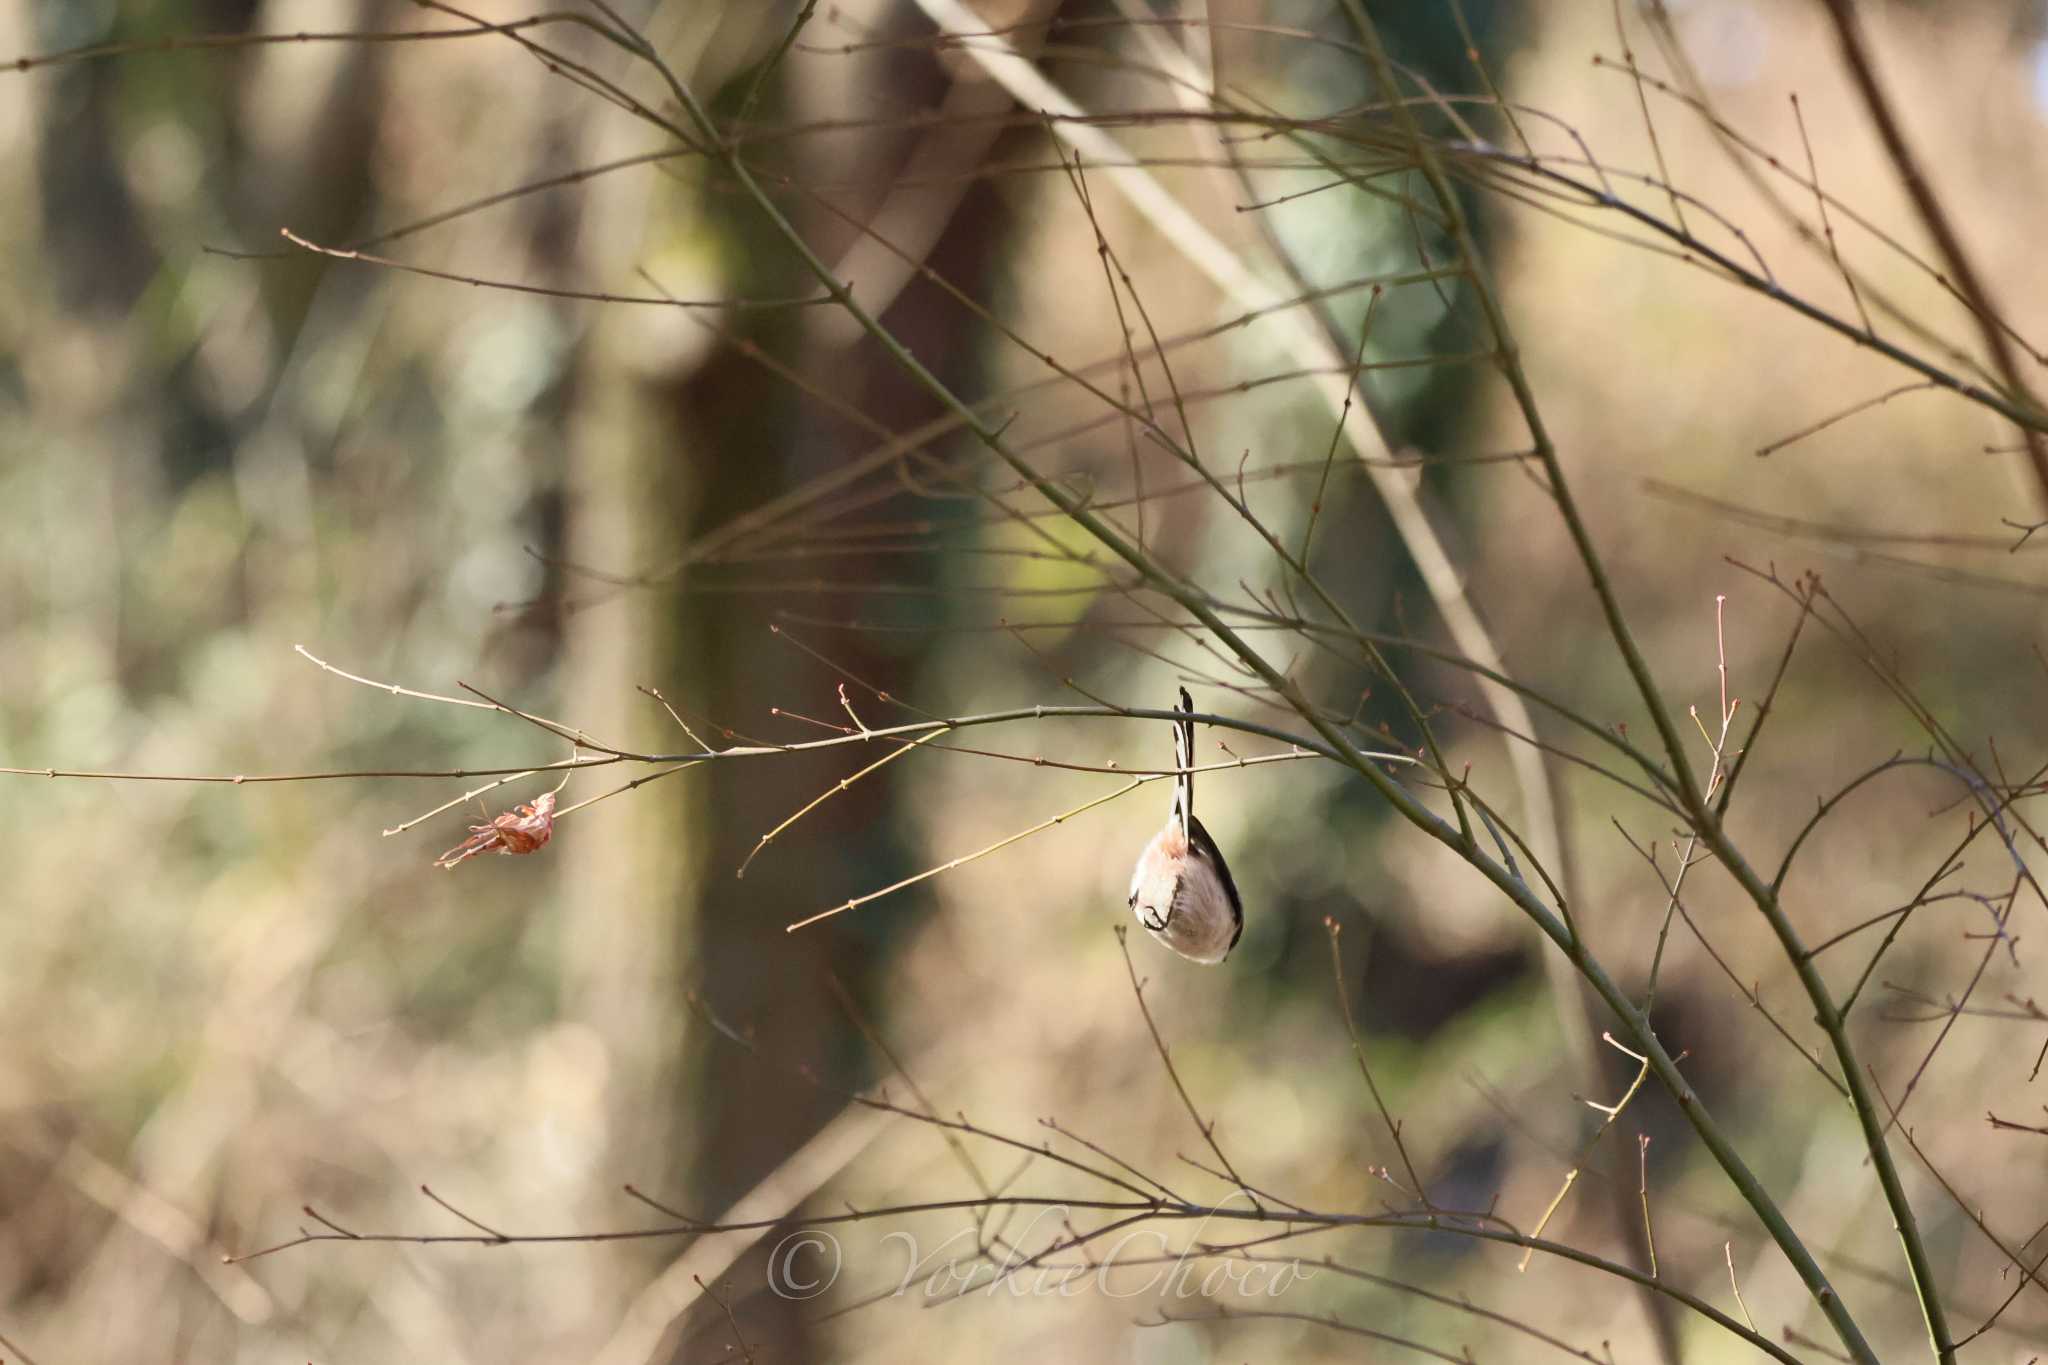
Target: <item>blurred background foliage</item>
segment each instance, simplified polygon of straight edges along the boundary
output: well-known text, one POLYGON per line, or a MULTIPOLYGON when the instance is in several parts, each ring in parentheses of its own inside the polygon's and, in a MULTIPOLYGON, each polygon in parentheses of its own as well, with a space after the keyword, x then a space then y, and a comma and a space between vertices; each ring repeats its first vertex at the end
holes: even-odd
MULTIPOLYGON (((800 298, 812 288, 748 204, 690 158, 582 178, 579 169, 664 148, 652 131, 498 38, 165 49, 176 37, 451 28, 450 17, 374 0, 0 4, 0 59, 110 42, 133 50, 0 75, 0 739, 8 765, 208 774, 512 767, 562 760, 566 746, 507 718, 355 688, 293 654, 441 694, 463 681, 632 749, 687 747, 648 685, 704 732, 800 739, 841 718, 836 669, 942 715, 1105 697, 1163 706, 1196 649, 990 509, 1029 504, 955 432, 718 556, 691 558, 731 525, 941 414, 873 345, 824 308, 692 311, 483 288, 280 248, 279 230, 344 244, 551 176, 564 183, 378 245, 408 265, 545 288, 695 298, 800 298)), ((573 1231, 643 1222, 621 1182, 708 1217, 768 1181, 822 1212, 971 1190, 958 1158, 930 1129, 846 1109, 840 1091, 907 1071, 940 1110, 1036 1141, 1045 1115, 1176 1183, 1200 1143, 1147 1037, 1115 937, 1130 862, 1165 804, 1160 787, 796 935, 784 925, 1043 820, 1119 779, 933 752, 891 766, 810 815, 733 877, 765 831, 875 755, 842 750, 698 769, 579 812, 541 856, 430 867, 473 815, 379 835, 474 783, 369 779, 231 786, 6 778, 0 939, 0 1331, 41 1360, 734 1359, 731 1330, 669 1242, 499 1249, 317 1245, 234 1266, 220 1257, 290 1237, 305 1203, 356 1229, 462 1230, 418 1185, 509 1231, 573 1231)), ((1820 570, 1947 728, 2030 772, 2043 742, 2038 544, 2005 553, 2037 503, 2005 429, 1947 398, 1912 393, 1761 460, 1758 448, 1902 381, 1895 369, 1758 298, 1566 222, 1471 196, 1534 381, 1653 664, 1674 697, 1715 697, 1714 595, 1727 593, 1730 687, 1759 698, 1792 624, 1787 601, 1729 562, 1820 570), (1819 525, 1983 543, 1847 542, 1819 525), (1719 513, 1667 485, 1802 524, 1719 513)), ((1485 884, 1332 768, 1282 763, 1204 779, 1202 804, 1250 907, 1241 949, 1213 972, 1130 945, 1181 1073, 1252 1179, 1313 1207, 1376 1207, 1372 1166, 1394 1159, 1348 1055, 1323 920, 1344 926, 1345 978, 1379 1075, 1437 1198, 1535 1221, 1631 1064, 1578 1065, 1601 1022, 1547 984, 1534 936, 1485 884)), ((1108 500, 1146 481, 1149 543, 1213 588, 1277 585, 1269 555, 1216 498, 1165 494, 1179 466, 852 224, 884 237, 1062 362, 1117 361, 1120 330, 1086 218, 1042 131, 896 0, 824 6, 752 107, 745 94, 794 5, 636 3, 629 13, 740 135, 812 243, 947 383, 995 403, 1055 476, 1108 500)), ((711 1270, 757 1358, 1356 1359, 1361 1342, 1305 1321, 1139 1325, 1190 1305, 1106 1296, 891 1300, 824 1317, 898 1281, 904 1252, 866 1225, 845 1231, 843 1282, 816 1304, 768 1292, 768 1243, 711 1270)), ((1884 1345, 1912 1347, 1919 1325, 1852 1126, 1714 960, 1686 939, 1666 966, 1657 1022, 1884 1345)), ((2007 314, 2026 333, 2048 297, 2036 247, 2048 171, 2034 6, 1888 6, 1871 16, 1885 74, 2007 314)), ((1250 253, 1271 233, 1316 287, 1438 259, 1441 245, 1364 195, 1288 196, 1320 173, 1267 169, 1240 186, 1145 64, 1145 31, 1108 3, 994 0, 980 8, 1091 108, 1134 115, 1119 131, 1214 229, 1250 253)), ((1417 475, 1516 674, 1608 723, 1643 725, 1554 514, 1515 463, 1440 463, 1417 475)), ((1835 64, 1818 6, 1691 0, 1672 14, 1721 117, 1793 160, 1796 89, 1828 188, 1911 241, 1911 215, 1835 64)), ((1725 1303, 1724 1241, 1761 1330, 1817 1332, 1811 1307, 1658 1094, 1641 1094, 1550 1232, 1628 1258, 1642 1132, 1665 1273, 1725 1303)), ((1229 328, 1174 355, 1198 443, 1284 538, 1304 529, 1331 418, 1258 328, 1229 328)), ((1582 1271, 1456 1240, 1363 1236, 1313 1245, 1632 1358, 1728 1358, 1731 1345, 1582 1271)), ((1390 290, 1367 345, 1365 394, 1403 452, 1443 458, 1526 446, 1459 288, 1390 290)), ((1860 767, 1926 740, 1850 650, 1805 640, 1734 819, 1772 847, 1860 767)), ((1464 14, 1502 91, 1578 131, 1606 162, 1645 171, 1651 155, 1605 5, 1472 3, 1464 14)), ((1985 1105, 2032 1113, 2039 1019, 1967 1017, 1917 1087, 1918 1140, 1980 1200, 2041 1208, 2040 1149, 1985 1127, 1985 1105)), ((1942 779, 1912 775, 1869 788, 1793 874, 1789 896, 1816 940, 1905 899, 1966 819, 1942 779)), ((1213 1, 1217 66, 1246 97, 1306 117, 1370 98, 1336 3, 1213 1)), ((1556 766, 1582 925, 1618 961, 1643 972, 1664 908, 1655 879, 1613 828, 1668 842, 1663 818, 1579 768, 1556 766)), ((1317 532, 1317 565, 1358 621, 1442 644, 1440 627, 1368 481, 1340 457, 1317 532)), ((1689 192, 1738 221, 1788 282, 1847 311, 1840 277, 1758 202, 1707 126, 1664 103, 1660 151, 1689 192)), ((1440 1304, 1327 1273, 1281 1305, 1506 1359, 1535 1347, 1440 1304)), ((1212 328, 1233 313, 1106 191, 1096 217, 1162 337, 1212 328)), ((1775 946, 1717 879, 1687 898, 1735 977, 1812 1039, 1775 946)), ((1513 809, 1502 747, 1464 674, 1399 655, 1476 784, 1513 809)), ((1159 727, 1091 722, 979 733, 987 747, 1087 764, 1160 765, 1159 727)), ((2007 1293, 1999 1256, 1914 1172, 1960 1319, 1978 1321, 2007 1293)), ((1884 977, 1938 1001, 1963 988, 1980 953, 1957 910, 1916 920, 1884 977)), ((1450 7, 1377 5, 1399 58, 1441 90, 1478 89, 1450 7)), ((1886 1082, 1902 1086, 1934 1035, 1897 993, 1872 992, 1855 1026, 1886 1082)), ((1922 317, 1971 335, 1938 285, 1849 232, 1844 248, 1922 317)), ((1401 716, 1362 672, 1307 651, 1305 685, 1369 726, 1401 716)), ((2040 1295, 2021 1296, 1982 1357, 2026 1359, 2048 1336, 2040 1295)), ((654 103, 662 93, 614 50, 569 31, 550 39, 654 103)), ((2033 999, 2026 957, 1994 957, 1979 1001, 2033 999)), ((1355 291, 1329 307, 1352 338, 1367 308, 1355 291)), ((616 784, 601 772, 571 779, 565 804, 616 784)), ((929 1252, 960 1220, 912 1224, 929 1252)))

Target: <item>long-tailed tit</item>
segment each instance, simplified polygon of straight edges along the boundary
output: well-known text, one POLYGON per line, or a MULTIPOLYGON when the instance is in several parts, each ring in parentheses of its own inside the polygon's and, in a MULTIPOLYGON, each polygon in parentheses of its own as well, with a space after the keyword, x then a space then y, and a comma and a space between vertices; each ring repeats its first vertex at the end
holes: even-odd
MULTIPOLYGON (((1128 902, 1137 919, 1153 936, 1180 955, 1204 964, 1221 963, 1235 946, 1244 928, 1241 902, 1224 857, 1192 810, 1193 722, 1185 719, 1175 722, 1176 777, 1172 807, 1165 827, 1152 838, 1136 862, 1128 902)), ((1179 711, 1192 714, 1194 707, 1186 688, 1181 689, 1179 711)))

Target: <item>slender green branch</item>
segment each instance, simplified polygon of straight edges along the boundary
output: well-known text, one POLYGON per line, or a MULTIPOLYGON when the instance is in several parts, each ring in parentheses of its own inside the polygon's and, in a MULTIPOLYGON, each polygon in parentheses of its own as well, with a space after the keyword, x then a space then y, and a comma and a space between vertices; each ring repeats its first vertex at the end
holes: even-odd
MULTIPOLYGON (((1475 282, 1475 291, 1500 351, 1501 365, 1549 478, 1557 506, 1596 595, 1607 626, 1657 730, 1671 764, 1679 796, 1698 834, 1737 878, 1778 937, 1833 1044, 1903 1244, 1917 1296, 1946 1365, 1952 1360, 1945 1322, 1916 1220, 1884 1141, 1881 1121, 1861 1080, 1860 1065, 1825 986, 1777 898, 1729 841, 1694 773, 1673 716, 1631 632, 1591 534, 1571 492, 1499 300, 1481 276, 1480 257, 1460 203, 1432 143, 1402 100, 1377 30, 1359 0, 1346 0, 1385 98, 1412 144, 1423 172, 1445 212, 1448 231, 1475 282)), ((1798 1272, 1852 1358, 1874 1365, 1877 1359, 1863 1332, 1795 1231, 1731 1148, 1714 1153, 1798 1272)), ((1694 1127, 1712 1147, 1727 1140, 1715 1126, 1695 1121, 1694 1127)), ((1698 1112, 1688 1090, 1673 1090, 1690 1119, 1698 1112)), ((1588 958, 1581 968, 1598 989, 1604 973, 1588 958)), ((1664 1067, 1652 1051, 1652 1063, 1663 1080, 1664 1067)), ((1618 1009, 1626 1021, 1636 1012, 1618 1009)))

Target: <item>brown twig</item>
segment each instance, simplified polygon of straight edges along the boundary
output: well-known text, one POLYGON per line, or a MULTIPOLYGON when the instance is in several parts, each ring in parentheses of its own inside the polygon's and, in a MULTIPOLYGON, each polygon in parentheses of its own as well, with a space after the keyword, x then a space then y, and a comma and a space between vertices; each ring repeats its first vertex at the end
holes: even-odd
MULTIPOLYGON (((1850 75, 1926 230, 1935 240, 1956 289, 1979 326, 1984 342, 2011 397, 2038 412, 2042 407, 2022 377, 2007 334, 1996 321, 1999 316, 1941 202, 1907 142, 1891 103, 1880 86, 1854 0, 1824 0, 1850 75)), ((2048 436, 2030 426, 2021 428, 2040 496, 2048 501, 2048 436)))

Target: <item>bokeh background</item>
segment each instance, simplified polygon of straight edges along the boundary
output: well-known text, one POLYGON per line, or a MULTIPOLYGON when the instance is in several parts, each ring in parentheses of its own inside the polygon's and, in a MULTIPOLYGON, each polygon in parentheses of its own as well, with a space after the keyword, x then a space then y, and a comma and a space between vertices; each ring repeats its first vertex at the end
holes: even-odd
MULTIPOLYGON (((382 243, 392 259, 489 281, 689 299, 802 297, 812 288, 751 207, 692 158, 573 174, 673 144, 503 39, 173 47, 194 34, 405 33, 458 21, 376 0, 0 4, 0 59, 113 42, 134 48, 0 75, 0 762, 160 775, 516 767, 565 759, 568 746, 510 718, 356 687, 295 655, 437 694, 466 683, 635 750, 691 747, 648 686, 709 737, 816 738, 850 675, 941 715, 1086 699, 1159 706, 1191 675, 1207 708, 1275 718, 1220 687, 1198 641, 1146 626, 1145 602, 1052 557, 1014 517, 1044 510, 951 431, 825 497, 816 483, 941 412, 841 317, 819 308, 694 311, 491 289, 283 249, 278 230, 344 244, 550 177, 563 183, 382 243)), ((470 820, 460 809, 382 837, 477 781, 371 778, 248 785, 0 777, 0 1334, 37 1361, 320 1360, 766 1360, 1395 1358, 1323 1317, 1498 1361, 1560 1349, 1385 1284, 1323 1272, 1241 1322, 1239 1299, 1103 1293, 888 1297, 908 1266, 969 1226, 957 1213, 842 1228, 838 1282, 802 1303, 772 1292, 772 1237, 505 1247, 316 1244, 233 1265, 322 1214, 358 1231, 464 1231, 420 1186, 505 1232, 574 1232, 646 1225, 622 1183, 704 1217, 956 1198, 1000 1183, 1092 1194, 1045 1164, 845 1103, 864 1084, 1037 1144, 1047 1117, 1172 1184, 1223 1196, 1139 1011, 1117 937, 1129 864, 1165 806, 1158 786, 798 934, 784 924, 975 850, 1113 788, 1120 778, 934 751, 894 763, 809 814, 734 877, 762 834, 878 753, 846 749, 697 768, 577 812, 540 856, 432 867, 470 820)), ((1911 377, 1774 303, 1572 222, 1478 194, 1479 232, 1567 467, 1667 695, 1713 714, 1719 594, 1732 693, 1759 700, 1793 625, 1790 602, 1737 564, 1820 573, 1880 654, 1979 761, 2030 774, 2043 752, 2040 543, 2005 525, 2043 515, 2009 427, 1945 395, 1911 392, 1760 459, 1760 449, 1911 377)), ((1588 1157, 1584 1145, 1633 1074, 1510 906, 1333 767, 1284 762, 1204 779, 1201 805, 1250 907, 1244 943, 1220 970, 1129 945, 1182 1078, 1247 1179, 1317 1209, 1402 1202, 1371 1170, 1398 1158, 1356 1075, 1337 980, 1431 1192, 1531 1226, 1573 1164, 1589 1171, 1548 1232, 1633 1263, 1640 1133, 1663 1274, 1732 1311, 1731 1266, 1761 1332, 1826 1338, 1819 1316, 1662 1096, 1647 1088, 1588 1157)), ((1277 585, 1270 554, 1185 469, 993 326, 1134 391, 1094 235, 1043 131, 897 0, 823 6, 754 104, 747 91, 795 5, 627 4, 670 63, 737 125, 808 239, 943 379, 990 407, 1070 487, 1143 503, 1148 542, 1215 592, 1277 585), (910 270, 852 224, 865 223, 986 310, 910 270)), ((1518 464, 1460 461, 1528 445, 1460 288, 1391 289, 1375 307, 1366 394, 1418 481, 1513 672, 1597 719, 1647 732, 1550 504, 1518 464)), ((1925 1349, 1897 1246, 1848 1112, 1768 1025, 1745 986, 1810 1048, 1821 1041, 1768 934, 1708 866, 1686 897, 1728 970, 1680 930, 1662 972, 1658 1025, 1887 1355, 1925 1349)), ((2041 1119, 2032 904, 1986 961, 1984 907, 1961 901, 1916 916, 1859 1004, 1854 1034, 1895 1100, 1940 1037, 1906 1114, 1916 1142, 2012 1244, 2044 1215, 2043 1139, 1984 1119, 2041 1119)), ((1884 79, 2007 320, 2038 339, 2048 104, 2037 4, 1887 4, 1867 16, 1884 79)), ((1184 119, 1146 44, 1207 41, 1108 4, 1010 0, 982 8, 1092 110, 1147 112, 1117 129, 1201 219, 1256 263, 1278 241, 1318 286, 1411 267, 1433 246, 1380 200, 1336 192, 1253 213, 1209 126, 1184 119)), ((1788 286, 1852 317, 1850 291, 1704 121, 1652 91, 1653 149, 1608 5, 1472 3, 1464 18, 1506 98, 1558 119, 1616 171, 1670 175, 1742 231, 1788 286)), ((1720 119, 1802 165, 1794 92, 1826 188, 1916 251, 1923 238, 1841 69, 1820 5, 1694 0, 1667 9, 1720 119)), ((1582 1269, 1448 1237, 1360 1232, 1299 1248, 1483 1305, 1609 1359, 1738 1359, 1734 1341, 1582 1269)), ((1823 794, 1926 735, 1852 647, 1809 628, 1735 804, 1736 832, 1773 859, 1823 794)), ((1332 416, 1254 326, 1175 350, 1193 436, 1277 531, 1302 534, 1332 416)), ((1950 780, 1923 770, 1874 783, 1819 832, 1786 886, 1814 942, 1909 899, 1969 819, 1950 780)), ((1671 858, 1669 820, 1582 768, 1554 766, 1579 921, 1626 981, 1646 973, 1665 901, 1614 822, 1671 858)), ((1338 5, 1214 3, 1216 66, 1245 100, 1319 117, 1371 98, 1338 5)), ((1358 621, 1441 645, 1444 631, 1367 478, 1340 452, 1317 528, 1317 566, 1358 621)), ((1095 217, 1160 336, 1199 332, 1235 316, 1097 177, 1095 217)), ((2005 1261, 1902 1149, 1956 1320, 1974 1328, 2015 1286, 2005 1261)), ((1479 790, 1518 813, 1504 750, 1465 674, 1397 653, 1479 790)), ((1094 721, 975 732, 975 746, 1084 765, 1159 766, 1158 726, 1094 721)), ((1917 318, 1971 350, 1976 329, 1929 274, 1837 214, 1843 256, 1917 318)), ((1449 7, 1377 6, 1397 55, 1442 90, 1482 92, 1449 7)), ((1349 666, 1282 638, 1320 698, 1373 726, 1400 713, 1349 666)), ((2048 1305, 2033 1291, 2011 1303, 1971 1358, 2023 1361, 2048 1347, 2048 1305)), ((615 49, 566 27, 548 39, 655 105, 662 90, 615 49)), ((1974 849, 1959 881, 1995 893, 2010 876, 1974 849)), ((1669 75, 1634 4, 1627 39, 1648 70, 1669 75)), ((575 775, 565 805, 625 780, 613 770, 575 775)), ((1269 169, 1253 185, 1276 198, 1316 177, 1269 169)), ((864 720, 907 718, 854 686, 864 720)), ((1851 981, 1868 934, 1829 966, 1851 981)))

